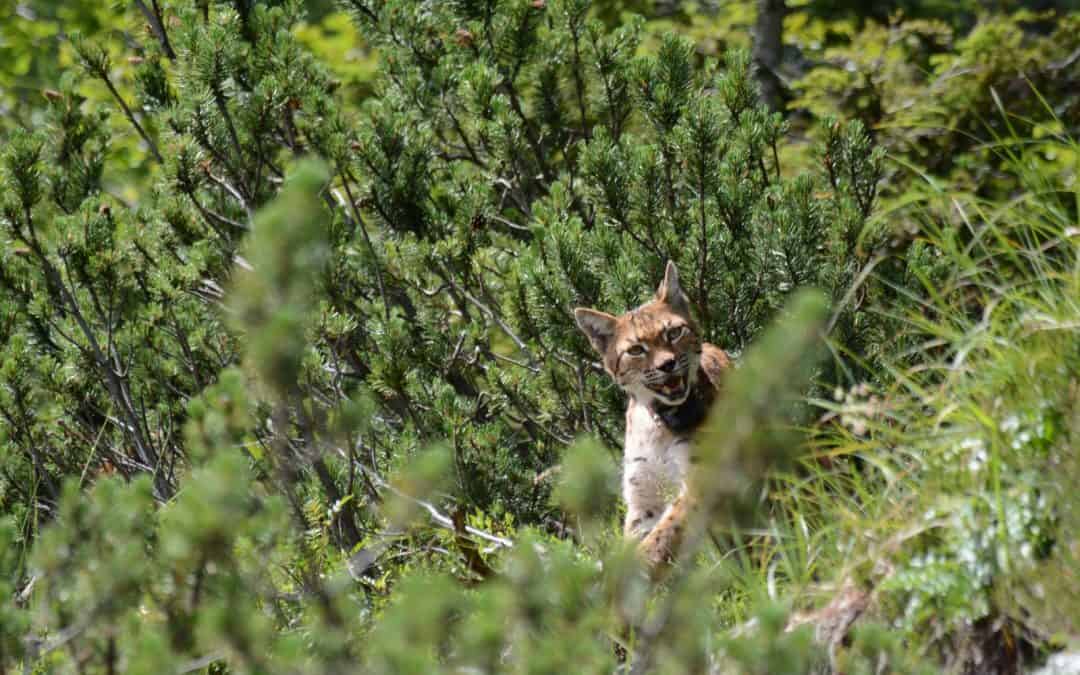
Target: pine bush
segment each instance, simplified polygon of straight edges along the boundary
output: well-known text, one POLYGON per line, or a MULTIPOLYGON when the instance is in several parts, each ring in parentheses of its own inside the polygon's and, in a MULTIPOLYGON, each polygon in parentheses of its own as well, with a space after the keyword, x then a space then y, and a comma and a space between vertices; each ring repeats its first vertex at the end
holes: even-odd
MULTIPOLYGON (((582 304, 619 312, 645 300, 669 259, 677 263, 707 339, 744 358, 724 418, 748 423, 712 429, 717 464, 747 486, 761 486, 769 469, 791 460, 791 438, 746 432, 798 420, 791 398, 868 378, 894 336, 889 318, 861 311, 873 293, 886 298, 932 263, 890 255, 896 238, 874 214, 883 159, 860 122, 823 122, 811 169, 783 166, 788 124, 759 103, 745 51, 708 58, 677 34, 649 43, 640 19, 613 26, 580 0, 343 3, 380 60, 370 96, 357 110, 342 102, 334 76, 296 39, 301 3, 207 2, 136 3, 148 29, 120 53, 90 36, 71 35, 69 47, 80 68, 48 90, 43 128, 11 130, 0 154, 0 515, 0 594, 17 602, 0 606, 0 667, 87 672, 342 672, 364 666, 379 672, 610 670, 651 665, 659 672, 803 670, 824 659, 805 630, 784 632, 784 608, 753 604, 741 618, 759 617, 746 640, 719 635, 701 598, 722 592, 731 575, 688 569, 655 597, 609 528, 611 500, 601 498, 620 444, 622 400, 573 324, 571 309, 582 304), (558 493, 542 478, 582 436, 558 493), (820 360, 812 345, 823 327, 841 359, 820 360), (823 289, 825 302, 790 302, 807 286, 823 289), (112 170, 133 175, 134 193, 119 189, 112 170), (777 320, 788 328, 760 337, 777 320)), ((748 528, 760 507, 740 492, 711 505, 724 522, 748 528)), ((870 634, 866 662, 899 644, 870 634)))

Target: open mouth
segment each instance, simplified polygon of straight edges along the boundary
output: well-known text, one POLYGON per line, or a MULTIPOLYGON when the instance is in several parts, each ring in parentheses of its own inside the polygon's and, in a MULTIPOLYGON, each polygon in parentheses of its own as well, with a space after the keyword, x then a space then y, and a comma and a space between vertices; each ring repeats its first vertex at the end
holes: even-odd
POLYGON ((688 389, 688 380, 685 374, 671 376, 667 378, 662 382, 650 387, 653 391, 659 394, 664 398, 670 401, 676 401, 685 397, 688 389))

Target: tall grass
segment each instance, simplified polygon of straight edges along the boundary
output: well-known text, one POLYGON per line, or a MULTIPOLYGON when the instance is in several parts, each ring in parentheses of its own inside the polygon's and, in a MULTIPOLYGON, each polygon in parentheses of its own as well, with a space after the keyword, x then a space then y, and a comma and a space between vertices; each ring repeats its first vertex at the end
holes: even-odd
POLYGON ((887 626, 895 641, 893 672, 917 662, 943 664, 949 671, 1006 672, 1080 638, 1079 537, 1080 491, 1076 490, 1080 433, 1080 274, 1077 167, 1080 148, 1074 140, 1056 136, 1035 140, 1013 137, 996 142, 994 152, 1021 188, 1007 199, 989 200, 978 194, 945 190, 929 181, 882 216, 906 243, 908 285, 868 277, 899 301, 871 308, 896 325, 893 354, 875 380, 812 402, 822 415, 798 469, 776 477, 771 487, 771 517, 765 529, 746 535, 733 595, 747 601, 727 603, 722 613, 730 625, 746 620, 745 609, 762 599, 785 601, 799 611, 829 606, 845 587, 858 589, 871 599, 857 626, 887 626))

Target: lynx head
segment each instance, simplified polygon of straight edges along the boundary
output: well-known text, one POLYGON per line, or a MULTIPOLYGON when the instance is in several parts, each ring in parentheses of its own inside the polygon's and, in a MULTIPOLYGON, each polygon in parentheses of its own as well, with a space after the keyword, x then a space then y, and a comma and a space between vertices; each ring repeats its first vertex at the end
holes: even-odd
POLYGON ((585 307, 575 309, 576 322, 600 355, 605 369, 622 389, 639 401, 650 405, 654 401, 674 407, 686 401, 696 382, 702 350, 702 340, 689 312, 688 301, 679 284, 678 272, 673 262, 668 261, 664 278, 652 300, 618 317, 585 307))

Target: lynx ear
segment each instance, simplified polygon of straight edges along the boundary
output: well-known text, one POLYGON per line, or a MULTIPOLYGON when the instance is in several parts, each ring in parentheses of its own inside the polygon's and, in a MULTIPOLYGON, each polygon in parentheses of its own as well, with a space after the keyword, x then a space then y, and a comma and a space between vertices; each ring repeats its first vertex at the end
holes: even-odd
POLYGON ((606 313, 586 308, 576 308, 574 312, 577 325, 585 334, 596 351, 602 355, 606 353, 607 348, 615 332, 616 317, 606 313))
POLYGON ((673 261, 669 260, 666 266, 665 276, 656 292, 655 298, 659 301, 664 302, 676 309, 684 312, 688 310, 688 301, 680 285, 678 271, 673 261))

